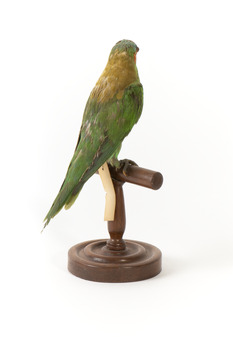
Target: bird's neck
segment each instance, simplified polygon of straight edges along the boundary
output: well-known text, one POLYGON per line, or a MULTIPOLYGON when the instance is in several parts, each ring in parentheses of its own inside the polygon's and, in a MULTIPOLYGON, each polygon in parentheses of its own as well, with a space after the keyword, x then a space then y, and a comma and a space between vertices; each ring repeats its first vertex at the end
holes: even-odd
POLYGON ((109 60, 102 74, 97 82, 95 87, 92 91, 91 96, 92 98, 96 98, 98 102, 106 102, 111 99, 116 95, 120 99, 123 95, 124 89, 131 84, 135 82, 139 81, 138 73, 136 65, 132 57, 130 57, 124 53, 121 54, 110 56, 109 60))

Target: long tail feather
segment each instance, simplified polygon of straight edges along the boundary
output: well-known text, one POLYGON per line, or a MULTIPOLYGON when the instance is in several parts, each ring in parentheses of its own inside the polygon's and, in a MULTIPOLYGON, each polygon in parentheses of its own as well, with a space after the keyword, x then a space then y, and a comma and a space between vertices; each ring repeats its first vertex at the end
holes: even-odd
POLYGON ((47 226, 52 218, 58 214, 61 209, 62 209, 64 205, 66 209, 70 208, 78 196, 83 186, 84 185, 80 183, 80 184, 76 186, 76 194, 72 195, 68 189, 67 191, 68 184, 64 184, 59 192, 52 205, 44 220, 45 224, 43 229, 47 226))

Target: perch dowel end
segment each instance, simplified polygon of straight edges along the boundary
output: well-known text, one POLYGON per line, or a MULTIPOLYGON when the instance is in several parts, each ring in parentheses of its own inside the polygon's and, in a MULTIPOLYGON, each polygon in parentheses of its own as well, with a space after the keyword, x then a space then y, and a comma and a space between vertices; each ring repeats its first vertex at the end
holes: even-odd
POLYGON ((113 178, 119 181, 126 182, 138 185, 149 188, 150 189, 157 190, 162 186, 163 182, 163 177, 161 173, 147 169, 139 167, 140 166, 130 165, 130 163, 127 167, 127 171, 126 176, 123 172, 121 168, 117 169, 109 165, 109 169, 112 177, 113 178))

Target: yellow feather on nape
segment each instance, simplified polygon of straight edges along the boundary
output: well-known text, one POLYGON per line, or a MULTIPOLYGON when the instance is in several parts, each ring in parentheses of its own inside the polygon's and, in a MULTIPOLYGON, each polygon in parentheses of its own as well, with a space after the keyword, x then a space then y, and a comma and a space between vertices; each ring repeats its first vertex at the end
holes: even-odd
POLYGON ((91 99, 97 99, 98 102, 104 103, 112 99, 117 93, 117 99, 121 99, 123 96, 125 88, 138 79, 138 74, 136 66, 133 58, 129 56, 124 52, 115 51, 109 58, 109 60, 103 72, 97 82, 95 86, 90 95, 91 99))

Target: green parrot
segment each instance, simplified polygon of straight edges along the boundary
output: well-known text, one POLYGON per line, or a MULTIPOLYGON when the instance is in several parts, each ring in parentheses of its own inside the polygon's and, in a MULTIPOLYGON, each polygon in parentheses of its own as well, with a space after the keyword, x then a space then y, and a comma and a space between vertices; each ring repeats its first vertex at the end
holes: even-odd
POLYGON ((106 66, 90 95, 85 108, 81 127, 77 144, 63 183, 57 196, 44 220, 46 226, 55 215, 64 207, 67 209, 74 203, 84 184, 106 161, 113 166, 120 167, 121 163, 117 158, 123 140, 129 133, 134 125, 138 120, 141 114, 143 105, 143 88, 140 82, 136 65, 136 55, 139 50, 135 43, 129 40, 120 40, 112 49, 106 66))

